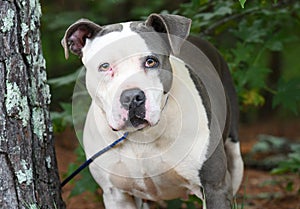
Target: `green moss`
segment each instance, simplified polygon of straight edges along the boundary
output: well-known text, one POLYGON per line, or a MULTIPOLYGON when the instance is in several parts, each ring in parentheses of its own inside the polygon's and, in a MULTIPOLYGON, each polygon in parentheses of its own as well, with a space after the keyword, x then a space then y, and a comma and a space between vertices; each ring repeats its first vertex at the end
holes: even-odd
POLYGON ((8 140, 2 136, 0 136, 0 142, 3 141, 4 141, 4 142, 8 140))
POLYGON ((49 85, 45 83, 46 81, 45 73, 41 73, 43 74, 40 74, 38 80, 34 78, 32 78, 31 82, 30 95, 30 99, 33 103, 34 105, 38 106, 42 105, 37 102, 38 99, 37 96, 38 91, 36 86, 42 86, 42 87, 41 91, 44 98, 44 104, 50 104, 51 100, 51 96, 50 89, 49 85))
POLYGON ((46 162, 47 168, 49 168, 50 170, 51 166, 51 157, 49 156, 46 157, 46 162))
POLYGON ((43 140, 43 136, 45 132, 46 126, 45 128, 44 120, 44 116, 43 109, 40 107, 34 107, 32 111, 32 116, 33 130, 34 134, 36 134, 39 140, 43 140))
POLYGON ((0 28, 2 32, 7 32, 7 31, 11 30, 12 26, 13 28, 14 22, 14 18, 15 14, 14 10, 13 10, 9 8, 7 11, 7 13, 2 20, 3 26, 0 27, 2 28, 0 28))
POLYGON ((25 23, 21 23, 21 33, 22 41, 23 45, 27 44, 25 42, 25 37, 28 33, 29 29, 28 25, 25 23))
POLYGON ((37 26, 36 23, 37 22, 39 22, 39 20, 42 14, 42 11, 41 6, 38 0, 30 0, 29 3, 30 8, 32 15, 33 13, 30 24, 30 28, 31 30, 35 30, 37 26))
POLYGON ((32 169, 27 167, 27 164, 25 160, 23 160, 19 163, 21 163, 22 169, 18 170, 20 171, 15 172, 15 173, 17 177, 18 182, 21 184, 26 182, 27 185, 30 185, 32 182, 33 178, 33 174, 32 169))
POLYGON ((50 104, 51 100, 50 87, 49 85, 45 84, 44 88, 43 89, 44 100, 45 104, 50 104))
POLYGON ((6 108, 8 115, 16 118, 22 120, 22 122, 23 126, 27 126, 29 119, 30 114, 28 104, 27 97, 25 96, 22 97, 20 90, 16 83, 12 83, 8 82, 6 84, 7 93, 6 94, 6 98, 5 102, 6 108))
POLYGON ((37 104, 37 89, 36 84, 37 86, 36 81, 36 80, 33 76, 31 79, 31 84, 29 89, 30 93, 29 95, 30 99, 30 101, 31 101, 33 105, 37 105, 37 106, 40 104, 37 104))
POLYGON ((35 204, 31 204, 29 205, 29 209, 39 209, 39 206, 38 205, 34 203, 35 204))

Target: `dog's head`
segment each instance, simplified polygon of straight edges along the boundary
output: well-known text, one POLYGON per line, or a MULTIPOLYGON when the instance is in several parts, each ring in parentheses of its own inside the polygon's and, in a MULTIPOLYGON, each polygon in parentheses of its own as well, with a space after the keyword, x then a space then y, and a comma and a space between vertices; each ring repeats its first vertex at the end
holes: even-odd
POLYGON ((86 19, 82 19, 74 23, 68 28, 62 41, 66 58, 69 56, 69 50, 73 53, 81 57, 82 61, 86 68, 86 82, 88 91, 93 100, 104 112, 109 126, 114 130, 132 131, 156 125, 160 119, 161 113, 167 101, 168 94, 172 85, 172 67, 169 60, 169 55, 179 53, 180 47, 188 35, 191 21, 189 19, 175 15, 164 15, 152 14, 143 22, 129 22, 104 26, 100 26, 86 19))

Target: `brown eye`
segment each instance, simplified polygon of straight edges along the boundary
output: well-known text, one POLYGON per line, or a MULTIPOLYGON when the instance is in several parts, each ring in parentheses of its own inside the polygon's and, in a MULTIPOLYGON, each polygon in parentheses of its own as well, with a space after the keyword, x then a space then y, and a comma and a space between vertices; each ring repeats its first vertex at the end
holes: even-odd
POLYGON ((104 63, 100 65, 98 69, 100 71, 108 71, 110 68, 110 64, 108 63, 104 63))
POLYGON ((155 57, 147 57, 145 62, 144 64, 145 68, 155 68, 159 66, 159 62, 157 58, 155 57))

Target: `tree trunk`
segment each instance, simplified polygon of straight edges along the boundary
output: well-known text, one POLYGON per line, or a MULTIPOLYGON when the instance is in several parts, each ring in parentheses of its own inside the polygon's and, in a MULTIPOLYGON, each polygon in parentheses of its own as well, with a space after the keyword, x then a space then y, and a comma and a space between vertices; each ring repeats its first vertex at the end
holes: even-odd
POLYGON ((46 83, 45 61, 42 55, 39 30, 40 24, 41 8, 38 0, 0 0, 0 208, 7 209, 12 209, 65 208, 62 198, 53 141, 52 124, 50 120, 49 111, 50 96, 49 87, 46 83))

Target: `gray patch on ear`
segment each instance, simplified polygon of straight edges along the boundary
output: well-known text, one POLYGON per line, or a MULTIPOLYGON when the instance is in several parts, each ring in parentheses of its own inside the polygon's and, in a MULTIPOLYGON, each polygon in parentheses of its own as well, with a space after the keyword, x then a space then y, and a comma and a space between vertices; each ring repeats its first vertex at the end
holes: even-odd
POLYGON ((170 44, 169 46, 167 35, 164 33, 159 33, 155 31, 153 27, 145 26, 147 25, 143 22, 132 22, 130 25, 130 29, 134 32, 138 34, 144 39, 146 43, 148 48, 154 53, 158 54, 158 53, 166 55, 170 55, 171 51, 170 44))
POLYGON ((147 19, 145 23, 146 27, 153 27, 156 32, 163 33, 167 33, 168 37, 172 51, 174 55, 178 55, 180 53, 180 49, 183 43, 188 36, 190 31, 191 23, 191 19, 181 16, 177 15, 165 14, 151 14, 147 19))
POLYGON ((130 26, 131 30, 139 34, 145 41, 150 51, 156 54, 159 54, 161 64, 159 77, 164 88, 164 92, 165 94, 170 90, 172 83, 173 78, 171 65, 169 59, 171 53, 175 54, 179 54, 182 45, 189 34, 191 24, 191 20, 182 16, 166 14, 166 15, 155 14, 151 14, 145 22, 133 22, 130 26))
POLYGON ((123 29, 123 25, 118 23, 116 24, 114 24, 103 26, 102 30, 97 33, 96 36, 103 36, 109 33, 114 32, 121 32, 123 29))

